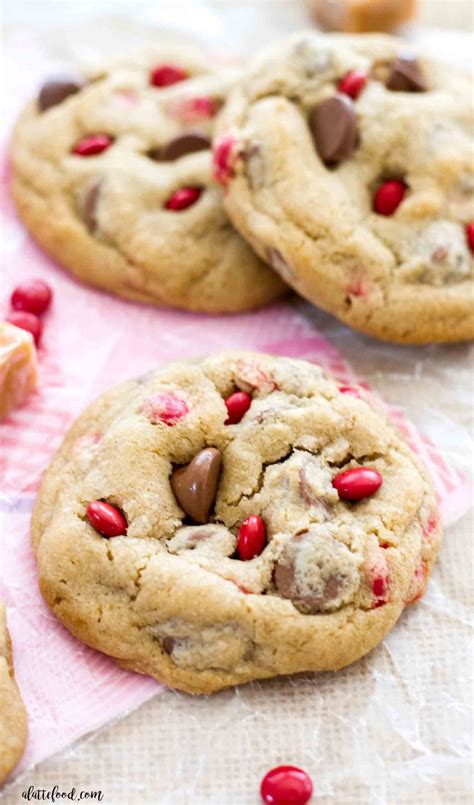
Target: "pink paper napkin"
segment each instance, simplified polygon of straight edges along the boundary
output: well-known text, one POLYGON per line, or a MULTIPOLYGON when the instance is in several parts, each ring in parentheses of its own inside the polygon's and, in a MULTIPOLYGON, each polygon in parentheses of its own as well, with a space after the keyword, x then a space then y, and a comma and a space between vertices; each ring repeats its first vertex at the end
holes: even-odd
MULTIPOLYGON (((44 320, 45 328, 39 356, 42 385, 25 406, 0 423, 0 597, 6 602, 15 655, 17 676, 30 716, 30 733, 27 751, 16 773, 56 752, 91 730, 132 710, 162 689, 154 680, 122 671, 107 657, 84 646, 69 635, 44 606, 38 591, 35 564, 29 544, 29 518, 41 476, 69 425, 86 404, 107 387, 170 360, 204 354, 220 349, 241 347, 304 358, 319 363, 346 384, 357 382, 353 372, 334 347, 315 331, 311 323, 288 302, 274 305, 257 313, 227 317, 215 317, 151 308, 119 300, 78 283, 38 250, 16 219, 8 191, 8 170, 6 155, 3 160, 2 193, 4 207, 3 272, 0 300, 0 313, 7 313, 9 293, 16 283, 27 277, 44 277, 54 288, 54 304, 44 320)), ((449 468, 438 450, 409 423, 400 410, 391 409, 391 416, 432 473, 446 522, 455 520, 468 505, 468 486, 458 472, 449 468)), ((6 125, 31 88, 18 85, 6 125)))

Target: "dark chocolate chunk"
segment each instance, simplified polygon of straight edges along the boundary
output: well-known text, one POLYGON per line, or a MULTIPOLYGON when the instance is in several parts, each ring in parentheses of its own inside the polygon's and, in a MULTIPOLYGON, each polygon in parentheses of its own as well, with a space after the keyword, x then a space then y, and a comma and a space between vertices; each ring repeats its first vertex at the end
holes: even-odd
POLYGON ((71 95, 78 93, 84 85, 75 80, 67 77, 58 77, 48 80, 42 87, 38 96, 38 106, 40 111, 43 112, 50 108, 59 104, 71 95))

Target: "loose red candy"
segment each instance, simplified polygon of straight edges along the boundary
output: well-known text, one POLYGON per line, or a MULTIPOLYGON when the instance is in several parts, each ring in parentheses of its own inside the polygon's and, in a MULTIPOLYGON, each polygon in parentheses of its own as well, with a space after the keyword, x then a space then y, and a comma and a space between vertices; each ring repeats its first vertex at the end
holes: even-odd
POLYGON ((474 222, 473 222, 466 224, 466 236, 469 247, 472 252, 474 252, 474 222))
POLYGON ((379 489, 382 483, 383 479, 380 473, 373 469, 366 467, 356 467, 340 473, 333 479, 332 484, 337 491, 341 499, 353 501, 357 501, 372 495, 379 489))
POLYGON ((92 526, 102 535, 109 538, 127 534, 127 522, 122 512, 113 506, 100 500, 97 500, 90 503, 87 507, 86 512, 87 518, 92 526))
POLYGON ((99 154, 106 150, 113 142, 112 138, 108 135, 104 134, 97 134, 95 135, 90 135, 85 137, 76 144, 73 149, 74 154, 85 157, 99 154))
POLYGON ((163 64, 153 69, 150 74, 150 84, 156 87, 167 87, 179 82, 188 78, 188 73, 180 67, 172 64, 163 64))
POLYGON ((165 203, 165 208, 171 211, 175 211, 175 212, 184 210, 196 203, 202 192, 202 188, 190 187, 183 187, 173 193, 165 203))
POLYGON ((15 311, 8 316, 6 320, 12 324, 26 331, 30 332, 33 337, 36 346, 39 346, 42 332, 42 324, 38 317, 35 314, 18 310, 20 311, 15 311))
POLYGON ((307 773, 298 767, 290 766, 281 766, 273 769, 266 774, 261 783, 260 791, 263 802, 269 805, 306 805, 311 798, 313 791, 313 785, 311 779, 307 773))
POLYGON ((16 287, 13 292, 11 298, 11 304, 13 309, 19 311, 25 311, 39 316, 46 311, 50 304, 52 296, 52 291, 49 285, 41 279, 34 279, 25 281, 16 287))
POLYGON ((347 73, 340 81, 338 87, 339 92, 346 94, 354 100, 357 98, 364 88, 367 82, 368 75, 365 71, 356 69, 347 73))
POLYGON ((388 180, 381 185, 376 192, 374 199, 374 211, 381 215, 388 216, 392 216, 403 200, 408 186, 403 182, 399 180, 388 180))
POLYGON ((237 541, 237 553, 239 558, 244 561, 249 560, 261 554, 266 544, 266 528, 263 519, 257 515, 249 515, 243 522, 239 530, 237 541))
POLYGON ((225 401, 226 409, 227 407, 228 417, 225 423, 226 425, 239 423, 251 404, 252 400, 251 395, 245 392, 239 391, 230 395, 225 401))

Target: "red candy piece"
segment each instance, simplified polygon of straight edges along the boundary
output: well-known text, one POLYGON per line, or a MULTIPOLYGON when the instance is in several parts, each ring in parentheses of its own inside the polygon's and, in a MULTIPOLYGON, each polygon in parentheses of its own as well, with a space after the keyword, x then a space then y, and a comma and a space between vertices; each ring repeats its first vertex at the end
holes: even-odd
POLYGON ((381 215, 388 216, 393 215, 405 196, 407 185, 403 182, 399 180, 388 180, 381 185, 376 192, 374 199, 374 211, 381 215))
POLYGON ((186 403, 181 399, 172 394, 160 393, 152 396, 146 400, 143 406, 143 411, 150 420, 155 423, 160 421, 169 426, 173 426, 183 417, 188 413, 189 409, 186 403))
POLYGON ((263 519, 257 515, 249 515, 243 522, 239 530, 237 541, 237 553, 239 558, 244 561, 249 560, 262 553, 266 543, 266 528, 263 519))
POLYGON ((239 423, 251 404, 252 400, 251 395, 245 392, 239 391, 230 395, 225 401, 228 414, 228 418, 225 422, 226 425, 239 423))
POLYGON ((361 395, 358 389, 354 387, 345 385, 343 385, 339 387, 340 394, 341 393, 345 394, 349 394, 349 395, 357 398, 362 399, 361 395))
POLYGON ((432 533, 438 525, 438 520, 436 516, 432 516, 429 520, 427 524, 422 531, 424 539, 429 539, 432 533))
POLYGON ((185 112, 193 118, 205 118, 214 116, 217 110, 214 100, 210 97, 199 97, 188 100, 185 112))
POLYGON ((428 579, 427 576, 427 565, 421 560, 420 560, 412 578, 407 594, 407 598, 403 600, 405 604, 413 604, 422 598, 425 592, 428 579))
POLYGON ((387 581, 386 577, 376 577, 373 581, 372 585, 372 589, 374 594, 377 598, 385 598, 387 591, 387 581))
POLYGON ((266 774, 261 783, 260 791, 263 802, 269 805, 306 805, 309 801, 313 792, 313 785, 311 779, 307 773, 298 767, 290 766, 281 766, 273 769, 266 774))
POLYGON ((340 473, 333 479, 332 484, 337 491, 341 499, 353 501, 357 501, 372 495, 378 490, 383 481, 381 474, 376 470, 366 467, 356 467, 340 473))
POLYGON ((217 142, 213 150, 213 170, 215 179, 223 185, 227 184, 233 176, 232 159, 232 151, 236 140, 231 136, 226 136, 217 142))
POLYGON ((112 138, 108 135, 104 134, 98 134, 94 135, 86 136, 75 145, 72 151, 74 154, 85 157, 99 154, 106 150, 113 142, 112 138))
POLYGON ((167 87, 184 80, 188 78, 188 73, 180 67, 172 64, 163 64, 153 69, 150 74, 150 85, 157 87, 167 87))
POLYGON ((183 187, 173 193, 165 203, 165 208, 172 211, 181 211, 193 205, 199 198, 202 192, 202 188, 190 187, 183 187))
POLYGON ((465 228, 467 241, 470 249, 473 253, 474 251, 474 222, 472 222, 467 224, 465 228))
POLYGON ((46 311, 50 304, 52 296, 52 291, 49 285, 41 279, 34 279, 23 282, 15 288, 11 296, 11 304, 13 309, 19 311, 25 311, 39 316, 46 311))
POLYGON ((38 317, 34 314, 26 311, 19 311, 21 310, 11 313, 6 320, 12 324, 26 331, 30 332, 33 337, 36 346, 39 346, 42 330, 42 324, 38 317))
POLYGON ((356 69, 347 73, 340 81, 338 87, 339 92, 346 94, 354 100, 357 98, 366 85, 368 76, 365 71, 356 69))
POLYGON ((87 507, 86 512, 87 518, 92 526, 102 535, 109 538, 127 534, 127 522, 123 513, 113 506, 100 500, 92 501, 87 507))

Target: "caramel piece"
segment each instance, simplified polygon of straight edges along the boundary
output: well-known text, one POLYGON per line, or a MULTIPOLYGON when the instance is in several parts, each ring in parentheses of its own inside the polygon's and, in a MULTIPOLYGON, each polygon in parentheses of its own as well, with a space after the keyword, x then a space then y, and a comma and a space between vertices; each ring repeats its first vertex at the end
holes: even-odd
POLYGON ((36 389, 38 379, 36 351, 31 334, 9 323, 0 321, 0 419, 25 402, 30 393, 36 389))
POLYGON ((307 7, 315 20, 323 29, 331 31, 342 31, 352 33, 358 33, 374 31, 388 32, 409 21, 415 14, 417 0, 306 0, 307 7))

